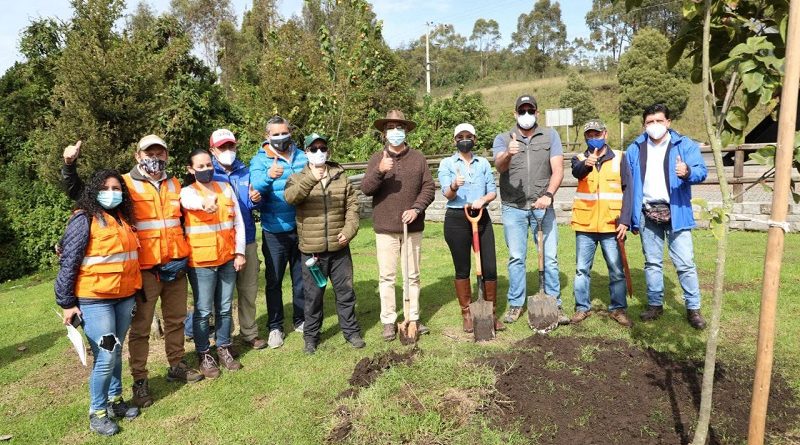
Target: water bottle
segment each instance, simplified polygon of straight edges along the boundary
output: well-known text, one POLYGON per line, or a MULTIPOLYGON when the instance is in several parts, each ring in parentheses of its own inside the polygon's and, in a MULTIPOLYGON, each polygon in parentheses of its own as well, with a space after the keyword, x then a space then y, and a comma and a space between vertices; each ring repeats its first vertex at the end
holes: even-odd
POLYGON ((324 276, 317 263, 317 257, 310 257, 305 263, 315 280, 318 287, 322 288, 326 286, 327 282, 327 278, 324 276))

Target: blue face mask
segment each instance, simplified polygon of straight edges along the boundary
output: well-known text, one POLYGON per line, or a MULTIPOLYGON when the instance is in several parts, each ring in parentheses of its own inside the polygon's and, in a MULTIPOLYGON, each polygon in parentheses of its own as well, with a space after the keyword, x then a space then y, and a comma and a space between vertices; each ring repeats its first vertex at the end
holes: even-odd
POLYGON ((604 139, 587 139, 586 141, 589 148, 595 151, 597 151, 603 148, 606 144, 606 140, 604 139))
POLYGON ((97 199, 98 203, 104 208, 108 210, 112 209, 116 207, 121 203, 123 198, 121 191, 103 190, 98 192, 97 199))
POLYGON ((391 146, 397 147, 403 144, 405 140, 406 135, 404 129, 394 128, 395 129, 390 129, 386 131, 386 138, 391 146))

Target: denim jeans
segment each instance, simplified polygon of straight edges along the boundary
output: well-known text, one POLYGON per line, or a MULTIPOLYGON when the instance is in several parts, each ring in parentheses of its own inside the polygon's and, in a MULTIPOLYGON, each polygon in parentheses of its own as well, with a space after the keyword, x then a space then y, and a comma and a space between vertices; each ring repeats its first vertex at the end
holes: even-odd
POLYGON ((109 398, 120 396, 122 392, 121 372, 122 368, 122 346, 131 322, 135 301, 133 297, 101 301, 80 305, 84 322, 83 329, 93 354, 94 360, 89 381, 90 403, 90 414, 100 410, 105 410, 109 398))
POLYGON ((574 283, 575 311, 589 311, 591 307, 590 285, 591 271, 597 246, 599 243, 608 269, 610 301, 608 310, 627 309, 625 278, 621 254, 616 241, 616 233, 600 233, 576 232, 576 273, 574 283))
POLYGON ((668 245, 669 255, 677 272, 678 278, 683 291, 683 297, 686 308, 692 310, 699 309, 701 300, 699 282, 696 268, 693 257, 693 244, 691 230, 687 229, 674 232, 669 224, 658 224, 647 220, 643 215, 641 220, 645 222, 640 232, 645 262, 644 270, 647 287, 648 304, 652 306, 663 306, 664 287, 663 280, 663 262, 664 242, 666 238, 668 245))
POLYGON ((559 307, 561 306, 560 283, 557 255, 557 243, 558 231, 553 208, 521 210, 504 204, 502 208, 502 220, 505 238, 509 253, 508 271, 509 279, 508 302, 509 306, 524 306, 527 293, 526 268, 528 229, 532 230, 534 243, 536 245, 538 227, 537 218, 542 218, 544 254, 544 272, 545 280, 544 287, 546 294, 556 296, 559 307))
POLYGON ((285 272, 288 263, 292 284, 293 322, 295 327, 304 322, 304 302, 303 275, 301 257, 298 244, 298 235, 296 231, 281 233, 273 233, 262 231, 263 239, 262 250, 265 260, 266 298, 268 317, 268 330, 278 329, 283 331, 284 314, 282 285, 285 272))
POLYGON ((216 333, 216 346, 221 347, 231 346, 232 314, 232 306, 233 292, 236 281, 236 272, 233 266, 234 260, 230 261, 222 265, 214 267, 196 267, 189 268, 188 274, 194 297, 193 330, 193 338, 197 353, 208 352, 210 348, 209 337, 209 319, 212 309, 214 310, 216 333))

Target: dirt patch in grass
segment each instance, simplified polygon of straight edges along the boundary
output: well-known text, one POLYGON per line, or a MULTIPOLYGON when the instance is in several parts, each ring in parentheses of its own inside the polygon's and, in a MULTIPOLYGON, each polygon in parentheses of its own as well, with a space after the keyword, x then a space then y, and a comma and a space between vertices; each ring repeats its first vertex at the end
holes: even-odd
MULTIPOLYGON (((642 350, 620 341, 601 339, 532 336, 517 343, 510 352, 495 355, 484 361, 497 372, 496 397, 504 409, 489 415, 493 423, 504 430, 516 429, 541 444, 589 443, 594 444, 685 444, 691 441, 700 401, 703 363, 699 362, 677 361, 664 354, 651 350, 642 350)), ((718 363, 715 377, 714 402, 709 444, 727 444, 740 443, 746 438, 753 373, 752 369, 718 363)), ((769 404, 768 436, 783 437, 800 421, 800 413, 793 393, 784 379, 776 374, 773 379, 769 404)))
POLYGON ((351 397, 355 397, 362 388, 367 388, 384 372, 394 366, 401 364, 410 365, 413 361, 418 350, 416 347, 405 352, 400 353, 393 351, 378 355, 372 358, 364 357, 357 363, 349 380, 350 388, 339 394, 338 399, 351 397))

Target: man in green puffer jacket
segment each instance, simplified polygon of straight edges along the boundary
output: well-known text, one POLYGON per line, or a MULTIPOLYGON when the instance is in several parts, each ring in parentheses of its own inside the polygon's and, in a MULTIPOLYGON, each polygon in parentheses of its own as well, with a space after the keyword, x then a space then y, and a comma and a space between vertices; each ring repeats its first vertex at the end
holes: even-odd
POLYGON ((295 206, 297 229, 302 260, 305 303, 304 351, 309 354, 315 353, 319 340, 323 314, 322 300, 329 277, 333 286, 339 323, 345 339, 355 348, 365 347, 355 315, 355 294, 353 288, 353 264, 348 243, 356 236, 359 226, 359 211, 356 191, 349 183, 344 170, 339 164, 329 160, 329 152, 326 137, 313 133, 305 138, 304 144, 308 162, 301 172, 290 176, 286 184, 284 195, 287 202, 295 206), (322 286, 318 285, 309 266, 309 261, 315 264, 326 281, 322 286))

